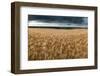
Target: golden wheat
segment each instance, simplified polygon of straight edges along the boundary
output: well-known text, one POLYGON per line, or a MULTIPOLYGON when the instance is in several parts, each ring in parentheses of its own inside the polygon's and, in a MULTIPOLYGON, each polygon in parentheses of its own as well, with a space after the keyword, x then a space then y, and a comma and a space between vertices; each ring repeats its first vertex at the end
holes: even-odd
POLYGON ((28 28, 28 59, 31 60, 43 60, 58 59, 70 59, 83 58, 87 58, 88 54, 88 47, 87 49, 88 44, 87 41, 88 43, 87 38, 87 29, 57 29, 41 28, 28 28))

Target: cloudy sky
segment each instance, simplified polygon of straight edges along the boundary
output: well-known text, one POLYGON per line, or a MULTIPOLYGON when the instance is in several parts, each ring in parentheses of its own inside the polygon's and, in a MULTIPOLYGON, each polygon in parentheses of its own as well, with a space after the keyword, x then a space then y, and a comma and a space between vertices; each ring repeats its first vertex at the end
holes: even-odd
POLYGON ((39 15, 28 15, 28 25, 31 26, 45 26, 54 27, 52 26, 57 27, 55 26, 60 27, 87 27, 88 25, 88 17, 80 17, 66 16, 53 16, 39 15))

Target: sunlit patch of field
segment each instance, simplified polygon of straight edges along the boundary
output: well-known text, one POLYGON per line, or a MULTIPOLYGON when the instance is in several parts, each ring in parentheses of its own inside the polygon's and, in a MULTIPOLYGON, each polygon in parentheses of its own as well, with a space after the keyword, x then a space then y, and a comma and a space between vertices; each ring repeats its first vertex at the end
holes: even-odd
POLYGON ((87 41, 88 32, 87 34, 88 30, 86 29, 58 29, 42 28, 28 28, 28 60, 46 60, 61 59, 71 59, 86 58, 88 57, 88 39, 87 41))

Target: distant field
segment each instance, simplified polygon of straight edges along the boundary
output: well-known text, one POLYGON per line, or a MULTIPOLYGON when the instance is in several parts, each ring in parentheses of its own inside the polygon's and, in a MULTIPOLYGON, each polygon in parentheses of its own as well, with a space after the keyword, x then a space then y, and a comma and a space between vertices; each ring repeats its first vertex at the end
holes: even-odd
POLYGON ((88 32, 87 34, 88 30, 86 29, 58 29, 42 28, 28 28, 28 60, 46 60, 61 59, 71 59, 86 58, 88 57, 88 39, 87 41, 88 32))

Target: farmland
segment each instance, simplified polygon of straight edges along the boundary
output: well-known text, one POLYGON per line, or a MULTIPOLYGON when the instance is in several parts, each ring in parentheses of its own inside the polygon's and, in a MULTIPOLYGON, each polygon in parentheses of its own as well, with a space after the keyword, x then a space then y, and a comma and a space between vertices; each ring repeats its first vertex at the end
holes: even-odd
POLYGON ((61 59, 72 59, 87 58, 88 56, 88 30, 86 29, 59 29, 43 28, 28 28, 28 60, 46 60, 61 59))

